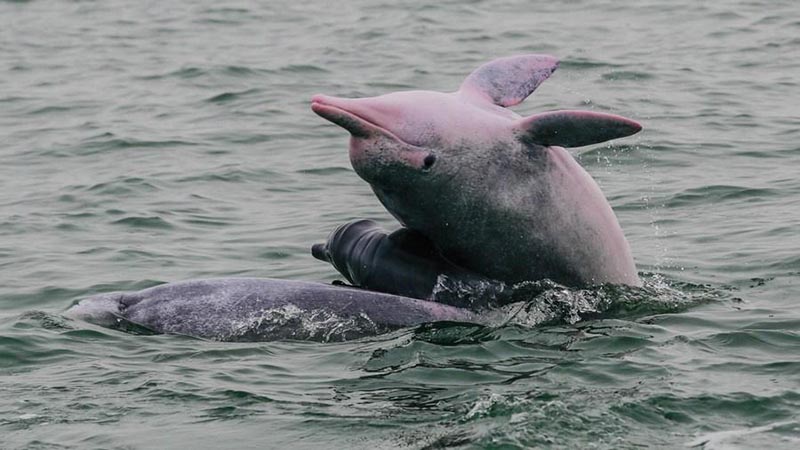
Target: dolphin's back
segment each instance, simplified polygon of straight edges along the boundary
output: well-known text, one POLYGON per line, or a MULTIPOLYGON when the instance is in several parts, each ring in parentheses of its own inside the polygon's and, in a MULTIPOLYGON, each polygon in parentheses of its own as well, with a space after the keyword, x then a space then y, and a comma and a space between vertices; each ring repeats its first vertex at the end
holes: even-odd
POLYGON ((476 315, 466 310, 426 301, 346 287, 307 282, 253 278, 222 278, 169 283, 139 291, 102 294, 84 299, 67 311, 67 315, 104 326, 115 327, 140 326, 158 333, 179 334, 224 341, 265 341, 287 339, 338 341, 378 334, 404 327, 438 321, 477 322, 476 315))

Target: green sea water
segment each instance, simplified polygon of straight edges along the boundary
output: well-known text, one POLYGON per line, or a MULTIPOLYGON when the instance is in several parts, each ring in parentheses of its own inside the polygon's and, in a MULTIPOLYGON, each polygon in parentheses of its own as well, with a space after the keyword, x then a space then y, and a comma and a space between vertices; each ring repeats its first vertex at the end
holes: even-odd
POLYGON ((411 2, 237 1, 149 2, 39 0, 0 3, 0 449, 437 448, 800 448, 800 7, 794 1, 475 1, 411 2), (409 89, 454 90, 470 70, 495 57, 527 52, 550 53, 562 59, 560 69, 515 111, 524 114, 565 107, 616 113, 641 121, 645 130, 634 137, 574 152, 599 183, 621 221, 646 285, 643 290, 542 290, 508 311, 505 322, 492 327, 432 324, 351 342, 224 343, 177 336, 122 333, 63 318, 63 310, 87 295, 202 277, 251 276, 330 282, 338 277, 331 267, 312 258, 309 250, 337 225, 355 218, 373 218, 390 230, 398 226, 349 166, 346 133, 314 115, 308 106, 311 95, 368 96, 409 89))

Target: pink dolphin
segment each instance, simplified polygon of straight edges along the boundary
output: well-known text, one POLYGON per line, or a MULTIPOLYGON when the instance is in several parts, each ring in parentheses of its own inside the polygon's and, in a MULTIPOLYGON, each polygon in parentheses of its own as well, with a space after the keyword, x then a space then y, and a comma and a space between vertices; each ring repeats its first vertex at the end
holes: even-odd
POLYGON ((382 204, 404 225, 427 236, 447 259, 468 269, 500 281, 515 282, 547 278, 570 286, 606 283, 640 285, 629 245, 611 208, 596 182, 563 147, 580 147, 631 135, 642 129, 637 122, 615 115, 586 111, 553 111, 522 117, 506 108, 520 103, 554 72, 559 63, 553 56, 533 54, 508 57, 488 62, 471 73, 456 92, 408 91, 373 97, 352 99, 315 95, 311 107, 316 114, 350 131, 350 159, 357 174, 369 183, 382 204))

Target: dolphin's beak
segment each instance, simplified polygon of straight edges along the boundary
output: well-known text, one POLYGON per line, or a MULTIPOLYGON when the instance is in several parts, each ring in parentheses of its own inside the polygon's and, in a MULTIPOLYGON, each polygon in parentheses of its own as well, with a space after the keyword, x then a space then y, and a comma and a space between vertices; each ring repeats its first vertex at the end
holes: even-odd
POLYGON ((379 97, 356 98, 350 99, 315 94, 311 101, 311 108, 318 115, 344 128, 350 132, 349 156, 355 170, 363 178, 369 182, 369 175, 359 169, 370 161, 374 161, 376 153, 386 152, 382 158, 400 162, 419 169, 426 168, 425 158, 430 156, 430 151, 395 134, 390 128, 396 127, 401 120, 396 108, 390 102, 387 106, 386 99, 379 97), (375 140, 397 144, 392 146, 384 146, 374 143, 375 140), (386 148, 393 148, 391 152, 386 148))
POLYGON ((330 256, 326 244, 314 244, 311 250, 312 256, 317 259, 326 262, 331 262, 330 256))
POLYGON ((311 108, 318 115, 344 128, 357 138, 367 138, 377 133, 387 135, 393 135, 389 131, 377 124, 373 117, 379 115, 375 108, 371 107, 369 98, 359 99, 349 99, 323 95, 319 94, 312 97, 311 108))

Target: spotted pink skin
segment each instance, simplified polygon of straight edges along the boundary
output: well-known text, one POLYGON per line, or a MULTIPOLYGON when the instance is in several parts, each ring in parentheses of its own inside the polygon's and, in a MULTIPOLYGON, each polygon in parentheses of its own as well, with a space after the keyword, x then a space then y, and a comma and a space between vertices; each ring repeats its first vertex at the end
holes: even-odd
POLYGON ((611 208, 595 181, 562 146, 577 147, 638 133, 642 126, 628 118, 589 111, 551 111, 524 118, 505 108, 520 102, 557 68, 557 59, 546 55, 523 55, 492 61, 475 70, 455 93, 423 91, 398 92, 376 97, 349 99, 320 95, 312 97, 312 111, 351 132, 350 158, 356 172, 370 184, 382 202, 403 224, 428 236, 446 257, 487 276, 509 282, 547 277, 571 285, 610 283, 640 285, 628 243, 611 208), (424 165, 428 156, 435 155, 437 163, 431 167, 424 165))

